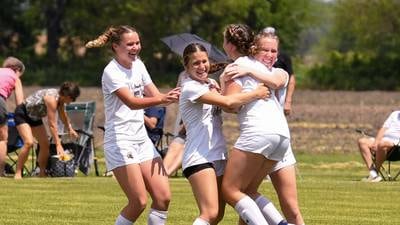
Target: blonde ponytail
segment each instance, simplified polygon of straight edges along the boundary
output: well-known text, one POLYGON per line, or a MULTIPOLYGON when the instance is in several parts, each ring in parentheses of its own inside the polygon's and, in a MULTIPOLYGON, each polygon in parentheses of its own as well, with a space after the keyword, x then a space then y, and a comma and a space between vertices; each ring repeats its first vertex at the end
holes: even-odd
POLYGON ((96 39, 91 41, 87 42, 85 46, 87 48, 92 48, 101 47, 105 45, 109 40, 112 35, 112 34, 115 30, 115 28, 111 27, 106 30, 108 31, 106 31, 96 39))
POLYGON ((103 46, 108 42, 119 44, 121 40, 123 34, 132 32, 136 32, 137 33, 136 29, 130 26, 126 25, 123 25, 115 27, 112 26, 105 31, 104 33, 94 40, 87 42, 85 46, 87 48, 92 48, 101 47, 103 46))

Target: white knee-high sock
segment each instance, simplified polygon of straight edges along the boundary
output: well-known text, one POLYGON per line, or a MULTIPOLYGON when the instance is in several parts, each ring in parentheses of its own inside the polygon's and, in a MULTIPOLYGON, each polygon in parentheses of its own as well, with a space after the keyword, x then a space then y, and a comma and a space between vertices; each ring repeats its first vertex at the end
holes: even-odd
POLYGON ((127 219, 120 214, 117 218, 115 222, 115 225, 133 225, 133 222, 127 219))
POLYGON ((158 210, 151 208, 149 212, 148 219, 148 225, 164 225, 166 222, 168 211, 164 211, 158 210))
POLYGON ((204 220, 199 217, 197 218, 196 219, 193 223, 192 225, 210 225, 210 223, 208 223, 208 222, 204 220))
POLYGON ((280 213, 269 199, 264 196, 260 195, 255 200, 255 202, 261 211, 263 215, 269 224, 273 225, 282 224, 282 225, 286 223, 280 223, 283 222, 281 221, 286 222, 280 213))
POLYGON ((251 225, 268 225, 268 223, 265 219, 263 215, 257 205, 249 196, 245 196, 236 203, 235 208, 235 209, 246 224, 251 225))

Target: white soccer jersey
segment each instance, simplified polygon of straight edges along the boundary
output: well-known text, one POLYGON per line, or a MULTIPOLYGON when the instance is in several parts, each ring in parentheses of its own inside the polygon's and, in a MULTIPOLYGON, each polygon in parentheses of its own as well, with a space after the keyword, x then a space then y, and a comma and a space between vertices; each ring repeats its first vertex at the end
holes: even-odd
MULTIPOLYGON (((238 116, 240 127, 240 135, 267 134, 278 134, 288 138, 290 138, 289 128, 285 117, 282 111, 282 108, 274 94, 271 94, 271 97, 267 99, 261 99, 253 101, 243 106, 239 112, 238 116)), ((236 64, 257 69, 266 73, 272 72, 260 62, 247 56, 238 58, 235 62, 236 64)), ((250 76, 245 76, 235 79, 235 82, 241 86, 243 92, 248 92, 256 89, 260 82, 250 76)))
MULTIPOLYGON (((275 94, 279 103, 282 107, 282 111, 283 110, 285 102, 287 92, 287 88, 289 81, 289 76, 287 76, 287 79, 285 83, 284 87, 281 88, 277 90, 274 90, 275 94)), ((272 68, 272 71, 277 70, 277 68, 272 68)))
POLYGON ((133 110, 127 106, 116 96, 115 91, 122 87, 126 87, 137 97, 143 98, 144 85, 145 86, 153 82, 152 81, 146 68, 142 61, 139 59, 133 60, 131 69, 124 68, 114 59, 105 67, 102 78, 102 89, 104 97, 105 117, 105 131, 104 142, 105 146, 116 144, 120 141, 131 141, 134 143, 143 143, 147 137, 146 130, 144 126, 144 114, 143 109, 133 110))
POLYGON ((387 129, 384 134, 384 137, 386 137, 394 141, 395 144, 397 144, 400 138, 400 111, 393 111, 386 120, 383 125, 384 128, 388 128, 387 129))
POLYGON ((179 104, 180 112, 187 132, 187 136, 182 165, 183 169, 191 166, 219 160, 226 159, 227 150, 226 149, 226 143, 222 131, 222 125, 221 110, 217 107, 207 104, 205 104, 195 101, 200 97, 209 91, 208 84, 202 84, 189 78, 184 83, 181 92, 179 104))

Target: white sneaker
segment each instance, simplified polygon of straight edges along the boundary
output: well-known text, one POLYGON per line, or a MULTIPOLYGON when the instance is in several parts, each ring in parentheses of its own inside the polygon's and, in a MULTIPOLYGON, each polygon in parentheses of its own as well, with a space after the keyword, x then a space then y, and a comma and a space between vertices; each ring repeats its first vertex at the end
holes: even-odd
POLYGON ((34 170, 33 172, 32 170, 31 176, 35 177, 39 176, 40 172, 40 168, 38 167, 37 166, 34 170))
POLYGON ((370 182, 378 182, 382 181, 383 178, 382 177, 378 175, 379 176, 374 177, 370 182))
POLYGON ((369 176, 362 178, 361 181, 366 182, 370 182, 376 177, 372 177, 370 174, 369 176))
POLYGON ((114 177, 114 175, 112 171, 108 171, 104 173, 103 176, 110 177, 114 177))

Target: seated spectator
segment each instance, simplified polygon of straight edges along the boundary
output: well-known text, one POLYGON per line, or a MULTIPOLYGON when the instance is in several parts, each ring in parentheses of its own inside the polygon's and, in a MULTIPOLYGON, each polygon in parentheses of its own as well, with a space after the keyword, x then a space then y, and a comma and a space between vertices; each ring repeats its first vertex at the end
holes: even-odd
POLYGON ((166 108, 164 107, 158 106, 154 106, 152 107, 146 108, 144 111, 144 123, 149 137, 153 143, 153 144, 157 144, 160 139, 162 138, 163 132, 165 114, 166 108))
POLYGON ((378 182, 382 180, 382 178, 379 174, 380 169, 383 163, 386 159, 386 154, 394 145, 399 143, 400 137, 400 111, 393 111, 390 115, 386 120, 383 125, 379 130, 375 138, 373 137, 363 137, 358 140, 358 144, 361 155, 364 161, 369 172, 369 176, 361 180, 371 182, 378 182), (373 161, 372 155, 375 155, 375 164, 373 161))
POLYGON ((22 104, 23 99, 23 95, 22 84, 20 78, 25 71, 25 67, 23 63, 19 59, 12 57, 7 57, 3 63, 3 65, 0 69, 0 177, 4 175, 4 171, 7 152, 8 129, 7 120, 7 115, 8 111, 6 105, 7 100, 11 95, 13 91, 15 95, 15 101, 16 105, 22 104))

